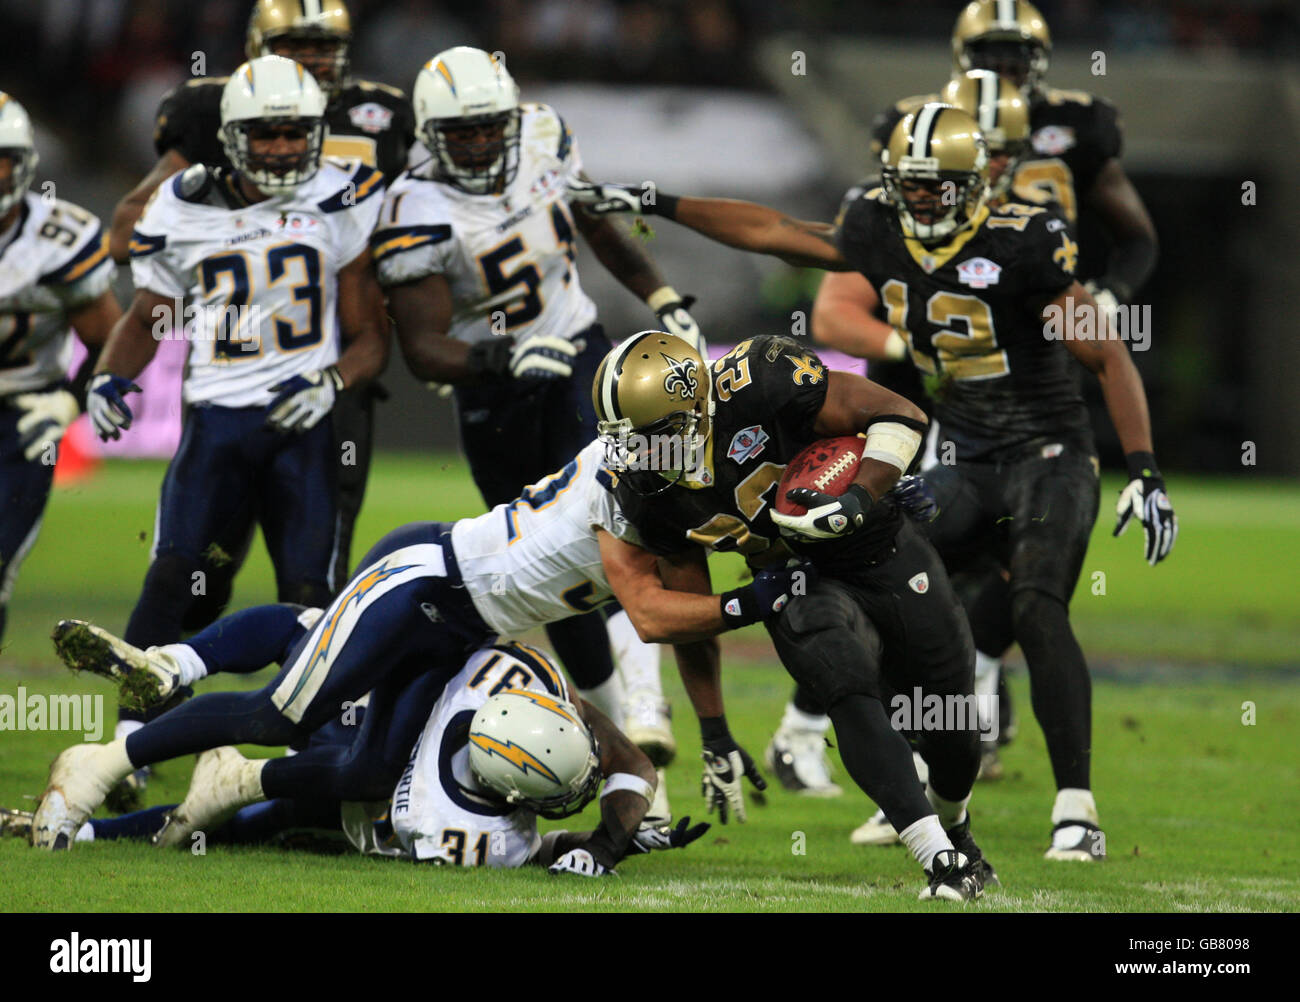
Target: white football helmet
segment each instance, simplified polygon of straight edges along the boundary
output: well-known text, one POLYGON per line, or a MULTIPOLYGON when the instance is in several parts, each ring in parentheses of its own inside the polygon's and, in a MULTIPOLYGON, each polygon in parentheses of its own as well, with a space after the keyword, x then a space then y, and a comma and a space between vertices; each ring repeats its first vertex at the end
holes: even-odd
POLYGON ((289 192, 312 178, 319 169, 326 129, 323 118, 327 101, 314 79, 298 62, 273 55, 259 57, 240 66, 230 77, 223 91, 220 106, 222 123, 220 134, 226 154, 234 167, 262 191, 272 195, 289 192), (293 154, 253 154, 249 137, 259 129, 286 125, 303 129, 307 140, 305 151, 293 154))
POLYGON ((518 171, 520 130, 519 89, 501 61, 483 50, 459 45, 438 54, 420 69, 413 90, 413 103, 419 136, 436 159, 443 179, 470 194, 486 195, 499 194, 512 182, 518 171))
POLYGON ((0 92, 0 156, 8 156, 12 162, 12 172, 7 188, 0 189, 0 214, 7 212, 23 198, 33 179, 39 159, 34 143, 34 135, 30 120, 23 106, 8 94, 0 92))
POLYGON ((548 818, 562 818, 578 812, 595 797, 601 778, 596 743, 574 704, 537 691, 509 689, 490 697, 474 714, 469 733, 469 764, 474 777, 484 788, 503 797, 510 805, 526 808, 548 818))

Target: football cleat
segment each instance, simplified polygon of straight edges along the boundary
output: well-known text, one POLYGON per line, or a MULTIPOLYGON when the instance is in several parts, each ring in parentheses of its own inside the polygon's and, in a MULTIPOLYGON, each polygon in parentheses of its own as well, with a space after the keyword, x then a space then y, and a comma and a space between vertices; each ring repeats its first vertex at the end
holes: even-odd
POLYGON ((991 863, 989 863, 976 843, 970 833, 970 813, 968 810, 966 819, 945 832, 956 850, 965 856, 971 862, 979 876, 982 888, 1000 887, 1000 881, 991 863))
POLYGON ((104 807, 112 813, 120 815, 141 809, 144 805, 144 793, 152 773, 151 767, 146 766, 134 771, 113 787, 105 798, 104 807))
POLYGON ((655 794, 641 824, 657 827, 670 824, 672 819, 666 788, 666 781, 665 772, 662 768, 657 770, 657 784, 655 794))
POLYGON ((775 733, 766 750, 766 763, 786 790, 814 797, 838 797, 843 790, 831 780, 831 766, 827 755, 824 732, 820 730, 805 730, 783 727, 775 733))
POLYGON ((656 694, 647 690, 638 690, 631 693, 623 703, 624 721, 623 730, 627 737, 642 750, 656 767, 660 768, 670 765, 676 754, 677 746, 671 728, 671 711, 669 705, 656 694))
POLYGON ((32 837, 32 829, 33 813, 7 808, 0 808, 0 836, 9 836, 23 839, 30 844, 32 837))
POLYGON ((34 815, 32 825, 32 841, 34 846, 51 850, 69 848, 78 830, 102 802, 110 789, 124 775, 104 760, 110 745, 80 744, 66 749, 52 763, 47 788, 34 815))
POLYGON ((248 760, 233 747, 225 746, 200 753, 196 762, 189 789, 183 802, 167 814, 163 827, 151 838, 154 846, 169 847, 189 844, 192 833, 222 824, 241 807, 265 799, 261 784, 261 772, 266 760, 248 760))
POLYGON ((980 781, 990 782, 1001 780, 1004 775, 1004 768, 1000 758, 996 741, 981 742, 981 753, 979 770, 976 779, 980 781))
POLYGON ((1045 859, 1063 861, 1101 862, 1106 858, 1106 844, 1104 832, 1097 826, 1087 821, 1073 820, 1063 820, 1054 826, 1052 834, 1051 845, 1044 855, 1045 859))
POLYGON ((926 872, 930 879, 928 886, 922 889, 918 897, 922 900, 938 899, 961 902, 976 900, 983 895, 983 882, 978 868, 962 852, 955 850, 945 850, 938 852, 926 872))
POLYGON ((142 651, 98 627, 80 620, 63 620, 58 623, 52 635, 56 652, 65 665, 75 671, 90 671, 114 682, 119 686, 122 705, 141 712, 170 699, 180 688, 179 668, 172 657, 155 648, 142 651))
POLYGON ((853 831, 850 836, 851 843, 859 845, 875 845, 879 846, 899 844, 900 841, 896 831, 887 819, 882 809, 878 809, 867 821, 853 831))

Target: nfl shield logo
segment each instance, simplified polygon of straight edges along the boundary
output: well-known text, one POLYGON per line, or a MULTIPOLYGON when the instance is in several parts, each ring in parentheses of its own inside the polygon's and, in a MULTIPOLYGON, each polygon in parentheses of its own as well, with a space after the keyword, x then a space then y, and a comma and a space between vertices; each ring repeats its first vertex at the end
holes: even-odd
POLYGON ((728 452, 728 457, 741 464, 763 452, 767 441, 769 437, 759 424, 739 430, 733 437, 728 452))
POLYGON ((928 591, 929 583, 927 572, 922 572, 909 579, 908 584, 913 591, 919 594, 924 594, 928 591))
POLYGON ((1001 266, 984 257, 976 257, 961 263, 957 267, 957 274, 960 282, 974 288, 984 288, 998 283, 1001 270, 1001 266))

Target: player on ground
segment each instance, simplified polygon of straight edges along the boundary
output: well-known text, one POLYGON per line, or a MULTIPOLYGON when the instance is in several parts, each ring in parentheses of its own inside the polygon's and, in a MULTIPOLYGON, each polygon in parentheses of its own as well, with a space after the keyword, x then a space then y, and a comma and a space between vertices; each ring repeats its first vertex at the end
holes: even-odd
MULTIPOLYGON (((707 551, 741 552, 752 567, 783 566, 795 550, 812 561, 821 579, 767 624, 785 668, 831 713, 843 761, 857 784, 886 811, 930 879, 922 897, 975 899, 995 877, 970 835, 969 796, 978 766, 978 739, 972 723, 923 731, 918 738, 932 766, 925 790, 916 782, 909 743, 891 726, 886 704, 893 692, 943 699, 971 693, 974 652, 968 628, 936 554, 886 494, 912 462, 926 424, 919 409, 859 376, 826 370, 816 355, 790 338, 762 336, 744 340, 711 367, 689 345, 667 334, 648 332, 622 344, 602 362, 593 394, 610 466, 621 471, 615 490, 620 506, 650 552, 628 551, 626 567, 652 566, 657 553, 698 575, 693 583, 674 577, 672 586, 708 591, 707 551), (784 516, 772 510, 785 465, 815 440, 859 433, 866 436, 860 472, 844 497, 790 491, 791 499, 812 509, 804 516, 784 516)), ((733 751, 719 693, 693 687, 701 672, 683 678, 700 720, 707 766, 738 787, 741 775, 758 776, 751 760, 733 751)), ((610 579, 621 599, 620 576, 610 579)))
MULTIPOLYGON (((438 54, 420 70, 413 92, 419 136, 430 156, 391 183, 373 245, 380 281, 386 289, 400 344, 410 370, 420 379, 454 385, 460 435, 476 485, 489 507, 514 499, 523 486, 559 467, 596 436, 589 389, 596 365, 610 347, 592 302, 580 285, 574 230, 582 233, 603 265, 656 313, 666 327, 697 342, 700 335, 682 297, 666 284, 653 261, 621 225, 568 211, 566 181, 582 174, 577 142, 559 115, 546 105, 519 103, 517 87, 503 63, 485 51, 458 46, 438 54)), ((625 615, 614 614, 607 629, 599 613, 549 626, 550 641, 586 698, 623 722, 624 729, 662 767, 672 759, 676 747, 660 685, 658 648, 640 643, 625 615), (619 657, 621 679, 610 656, 610 639, 619 657)))
POLYGON ((936 103, 904 119, 891 139, 882 192, 853 202, 835 224, 803 222, 754 203, 657 195, 652 201, 626 186, 576 184, 575 197, 601 211, 655 211, 732 246, 832 270, 857 269, 879 288, 894 327, 907 332, 913 364, 937 381, 936 410, 957 462, 938 468, 931 483, 941 511, 929 534, 947 561, 959 567, 963 558, 984 559, 992 545, 1011 571, 1013 630, 1029 664, 1035 713, 1044 731, 1058 791, 1052 814, 1051 859, 1090 860, 1105 853, 1090 782, 1091 704, 1088 669, 1068 619, 1068 607, 1096 515, 1098 468, 1088 418, 1067 352, 1096 374, 1127 458, 1130 481, 1119 496, 1116 536, 1136 517, 1145 530, 1145 557, 1153 565, 1168 555, 1176 538, 1177 521, 1154 460, 1145 393, 1128 352, 1087 290, 1073 276, 1078 248, 1063 217, 1041 207, 1010 204, 991 210, 987 205, 986 143, 970 115, 936 103))
MULTIPOLYGON (((633 827, 626 855, 683 847, 707 832, 709 824, 691 826, 686 818, 674 830, 641 823, 656 781, 653 765, 604 715, 572 696, 561 674, 542 652, 517 644, 503 644, 475 651, 438 699, 391 798, 371 803, 283 798, 243 807, 226 823, 206 830, 208 844, 256 844, 305 829, 346 839, 360 852, 463 866, 517 867, 531 862, 593 877, 608 872, 582 845, 607 840, 606 829, 633 827), (579 812, 605 779, 603 826, 591 832, 553 832, 542 838, 537 831, 537 815, 555 819, 579 812), (618 791, 634 794, 620 804, 618 791)), ((88 820, 76 834, 74 842, 123 838, 148 838, 167 843, 166 821, 178 805, 165 805, 116 818, 88 820)), ((293 647, 322 611, 269 608, 259 621, 243 619, 243 629, 268 629, 293 647), (279 629, 292 621, 298 628, 279 629)), ((315 732, 308 746, 328 745, 345 751, 367 710, 362 701, 315 732)), ((227 747, 200 754, 192 787, 197 797, 213 772, 226 767, 238 753, 227 747)), ((30 838, 32 814, 0 810, 0 824, 6 833, 30 838)))
POLYGON ((132 237, 133 304, 114 330, 91 385, 89 409, 100 436, 116 438, 132 423, 126 395, 156 350, 159 336, 183 330, 191 343, 183 392, 186 414, 182 439, 164 481, 151 566, 125 635, 140 647, 179 638, 187 614, 206 581, 205 560, 213 546, 262 525, 282 601, 325 606, 339 584, 333 577, 339 540, 331 411, 340 389, 365 385, 383 369, 388 350, 367 243, 381 204, 381 175, 366 165, 321 160, 324 97, 302 65, 275 55, 246 63, 227 83, 222 103, 223 138, 234 169, 197 164, 175 175, 158 190, 132 237))
POLYGON ((76 204, 29 193, 39 159, 29 118, 19 102, 0 91, 0 297, 0 485, 0 639, 4 633, 7 605, 21 564, 35 543, 51 489, 59 441, 83 408, 86 383, 95 359, 121 312, 109 286, 114 272, 99 219, 76 204), (91 354, 71 384, 66 377, 71 358, 73 328, 91 354))
POLYGON ((467 651, 607 603, 613 596, 610 578, 619 575, 622 602, 646 643, 672 642, 692 665, 718 656, 714 634, 755 621, 786 605, 796 570, 765 570, 751 584, 719 596, 666 590, 673 563, 629 569, 613 553, 635 548, 638 537, 614 504, 600 442, 592 442, 562 470, 529 487, 522 496, 479 517, 454 523, 415 523, 391 532, 373 548, 327 610, 287 655, 286 639, 299 625, 278 606, 249 609, 213 624, 187 642, 143 652, 83 623, 69 622, 55 640, 69 665, 120 676, 125 692, 144 692, 153 703, 216 670, 248 671, 284 656, 282 671, 260 692, 205 693, 107 745, 75 745, 59 755, 34 821, 34 844, 47 849, 66 846, 115 782, 141 766, 230 744, 281 745, 301 740, 370 691, 369 711, 349 749, 309 748, 292 757, 254 762, 231 760, 172 819, 176 841, 231 809, 269 797, 380 800, 389 797, 437 698, 464 663, 467 651), (743 605, 745 614, 723 613, 730 604, 743 605), (278 627, 261 621, 274 613, 278 627))
MULTIPOLYGON (((326 96, 324 157, 357 161, 382 172, 386 183, 404 170, 414 136, 411 106, 402 90, 381 83, 353 78, 349 73, 350 16, 342 0, 260 0, 251 11, 246 36, 247 59, 275 54, 296 60, 313 76, 326 96)), ((153 145, 159 157, 154 169, 115 207, 110 248, 116 261, 127 263, 133 227, 160 183, 194 163, 231 169, 221 137, 221 96, 229 77, 217 76, 192 79, 165 94, 157 112, 153 145)), ((374 382, 355 390, 346 387, 339 395, 332 412, 337 457, 347 448, 354 462, 338 464, 339 544, 335 559, 335 579, 344 581, 351 569, 350 555, 354 524, 362 504, 371 456, 373 407, 383 390, 374 382)), ((219 616, 229 600, 231 585, 251 543, 251 535, 221 540, 221 559, 206 562, 207 591, 189 612, 184 629, 197 630, 219 616)), ((140 642, 165 643, 178 637, 139 637, 140 642)))

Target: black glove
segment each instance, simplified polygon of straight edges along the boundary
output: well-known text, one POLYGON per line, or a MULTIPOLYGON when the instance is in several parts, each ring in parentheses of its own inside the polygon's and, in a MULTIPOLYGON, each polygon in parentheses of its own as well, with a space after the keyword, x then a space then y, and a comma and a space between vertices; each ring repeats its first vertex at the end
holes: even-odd
POLYGON ((811 563, 799 563, 792 566, 769 568, 759 571, 749 585, 726 592, 721 596, 722 616, 729 629, 739 628, 761 620, 780 612, 791 599, 805 594, 817 580, 817 571, 811 563))
POLYGON ((704 768, 702 780, 702 793, 705 798, 708 813, 718 812, 720 824, 727 824, 729 810, 739 823, 747 821, 741 777, 747 778, 760 791, 766 790, 767 783, 750 756, 731 736, 724 717, 701 719, 704 768))
POLYGON ((634 835, 623 857, 663 850, 684 848, 704 835, 712 827, 707 821, 691 827, 689 815, 680 819, 675 827, 666 824, 657 826, 646 823, 642 824, 634 835))

